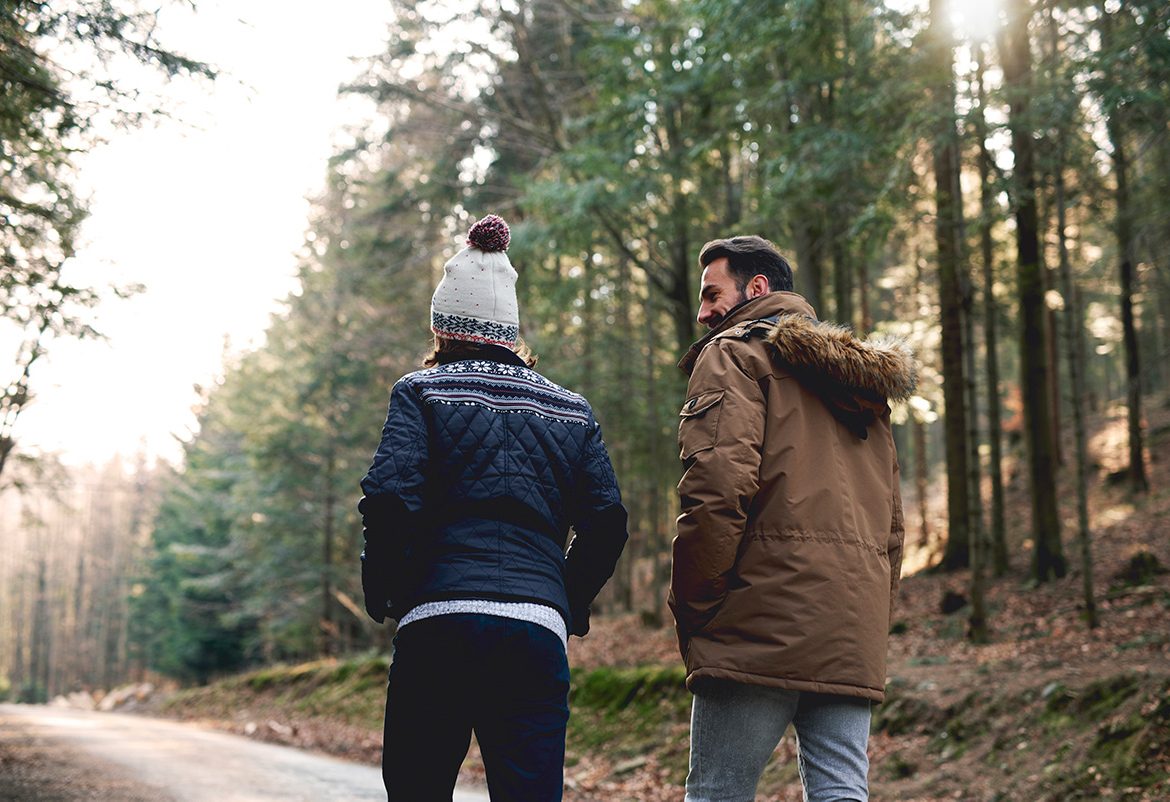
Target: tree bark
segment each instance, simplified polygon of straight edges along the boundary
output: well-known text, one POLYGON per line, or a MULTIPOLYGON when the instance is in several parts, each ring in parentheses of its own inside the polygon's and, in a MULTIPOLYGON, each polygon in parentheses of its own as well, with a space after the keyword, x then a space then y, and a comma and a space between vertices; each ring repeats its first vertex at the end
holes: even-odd
MULTIPOLYGON (((1129 462, 1128 473, 1131 492, 1144 493, 1149 490, 1144 466, 1141 403, 1142 382, 1133 298, 1136 290, 1136 245, 1129 189, 1129 168, 1122 108, 1116 105, 1107 110, 1107 128, 1113 152, 1112 156, 1116 186, 1115 190, 1116 212, 1115 228, 1120 258, 1119 275, 1121 288, 1120 302, 1125 352, 1127 415, 1129 442, 1129 462)), ((1102 15, 1101 28, 1103 49, 1108 49, 1112 38, 1112 16, 1102 3, 1100 10, 1102 15)))
MULTIPOLYGON (((1170 247, 1170 214, 1163 214, 1160 234, 1162 238, 1163 245, 1155 259, 1158 269, 1155 270, 1158 317, 1158 346, 1153 362, 1160 366, 1162 380, 1161 389, 1165 389, 1170 383, 1170 367, 1167 363, 1170 358, 1170 278, 1167 274, 1170 269, 1170 259, 1165 256, 1166 247, 1170 247)), ((1170 136, 1163 135, 1160 140, 1158 148, 1159 178, 1160 193, 1163 199, 1170 197, 1170 136)), ((1157 118, 1159 130, 1164 131, 1170 130, 1170 110, 1163 109, 1157 118)))
POLYGON ((27 682, 25 647, 26 642, 25 637, 27 630, 27 600, 26 596, 27 582, 27 573, 22 570, 17 577, 16 602, 13 608, 13 627, 15 638, 15 643, 13 649, 13 659, 11 678, 13 688, 19 701, 23 687, 27 682))
POLYGON ((989 473, 991 485, 990 547, 992 569, 996 577, 1002 577, 1010 567, 1006 539, 1006 523, 1002 466, 1002 436, 1000 382, 999 378, 997 305, 994 295, 994 246, 992 236, 992 225, 994 217, 994 192, 991 183, 991 158, 986 145, 987 127, 985 115, 986 95, 984 79, 985 65, 985 48, 981 45, 976 47, 976 84, 978 111, 973 117, 978 141, 978 166, 980 178, 980 223, 979 227, 983 280, 983 315, 987 388, 988 439, 990 451, 989 473))
POLYGON ((986 550, 983 526, 978 426, 977 421, 975 347, 973 316, 973 291, 969 276, 963 275, 961 280, 965 379, 965 401, 967 406, 968 484, 968 518, 969 560, 971 569, 970 592, 970 607, 967 636, 974 643, 985 643, 988 639, 988 623, 985 602, 985 583, 984 570, 986 550))
POLYGON ((333 583, 334 543, 335 539, 334 528, 335 507, 336 501, 333 490, 335 467, 335 460, 332 447, 329 445, 324 474, 325 492, 322 516, 322 561, 320 578, 321 584, 321 606, 320 649, 322 655, 332 655, 335 651, 334 647, 338 630, 333 620, 333 583))
POLYGON ((34 606, 34 622, 32 636, 32 652, 29 672, 32 682, 31 697, 25 701, 44 703, 48 701, 50 678, 50 647, 52 638, 48 608, 47 573, 46 557, 42 553, 37 560, 36 596, 34 606))
POLYGON ((596 342, 599 329, 596 319, 596 304, 593 294, 597 271, 593 261, 596 247, 592 244, 585 254, 582 279, 582 325, 579 336, 582 345, 581 360, 581 392, 588 397, 592 397, 597 386, 596 353, 596 342))
POLYGON ((837 323, 851 328, 855 326, 853 298, 853 274, 850 262, 849 251, 841 232, 836 232, 831 248, 833 257, 835 297, 836 306, 835 319, 837 323))
POLYGON ((963 256, 961 194, 959 182, 958 140, 954 114, 953 41, 942 0, 931 0, 931 44, 937 126, 932 144, 936 202, 935 233, 938 255, 941 322, 941 359, 944 397, 948 512, 948 535, 942 565, 947 571, 965 567, 970 563, 970 516, 967 409, 963 350, 962 265, 963 256))
POLYGON ((820 232, 808 222, 802 221, 794 224, 794 235, 798 269, 795 275, 796 289, 809 303, 818 314, 824 315, 823 300, 824 273, 820 232))
MULTIPOLYGON (((620 435, 620 442, 615 441, 612 446, 620 482, 632 477, 630 450, 634 429, 627 425, 631 418, 630 389, 634 387, 634 368, 632 359, 621 358, 614 360, 620 390, 615 401, 615 424, 620 435)), ((617 287, 624 289, 616 294, 617 316, 616 324, 621 343, 636 343, 634 335, 632 306, 635 300, 629 260, 623 254, 617 257, 617 287)), ((626 612, 633 612, 635 608, 636 592, 635 584, 636 576, 635 568, 642 543, 639 538, 629 538, 619 566, 622 586, 619 597, 626 612)))
POLYGON ((658 379, 656 375, 654 307, 653 303, 647 303, 645 310, 645 336, 647 345, 645 370, 646 388, 646 431, 649 437, 648 452, 651 468, 647 473, 648 486, 646 495, 645 530, 648 542, 652 544, 652 575, 655 581, 655 588, 651 594, 653 606, 649 612, 652 621, 659 624, 665 621, 665 592, 660 592, 663 566, 670 564, 670 539, 661 530, 661 484, 657 469, 661 464, 661 426, 658 407, 658 379))
POLYGON ((1057 501, 1055 449, 1051 417, 1052 390, 1048 381, 1048 348, 1046 339, 1044 281, 1039 245, 1033 141, 1029 113, 1031 94, 1031 54, 1028 27, 1032 8, 1027 0, 1013 0, 1008 6, 1008 21, 999 43, 1006 92, 1009 98, 1009 124, 1015 161, 1014 179, 1017 237, 1017 274, 1020 309, 1021 385, 1031 497, 1034 550, 1032 564, 1033 576, 1038 583, 1064 576, 1067 570, 1061 538, 1057 501))
MULTIPOLYGON (((924 549, 928 548, 930 535, 928 517, 927 494, 929 475, 929 467, 927 451, 927 430, 922 415, 916 412, 914 416, 913 438, 913 447, 915 459, 915 489, 920 521, 919 546, 924 549)), ((916 316, 921 304, 923 261, 915 248, 914 256, 915 276, 913 291, 914 313, 916 316)))
POLYGON ((1091 536, 1087 500, 1087 443, 1084 408, 1085 388, 1084 376, 1083 321, 1079 307, 1079 299, 1073 280, 1067 245, 1066 207, 1063 174, 1063 140, 1058 148, 1058 162, 1055 180, 1055 188, 1057 211, 1057 233, 1059 245, 1061 288, 1065 303, 1064 326, 1066 353, 1071 389, 1071 401, 1074 431, 1077 505, 1078 517, 1078 538, 1082 571, 1084 614, 1089 629, 1097 628, 1098 620, 1093 585, 1093 567, 1091 549, 1091 536))
POLYGON ((928 518, 927 495, 929 472, 929 468, 926 450, 927 449, 926 426, 922 420, 916 417, 914 423, 915 482, 916 496, 920 519, 919 544, 922 548, 928 548, 930 535, 928 518))

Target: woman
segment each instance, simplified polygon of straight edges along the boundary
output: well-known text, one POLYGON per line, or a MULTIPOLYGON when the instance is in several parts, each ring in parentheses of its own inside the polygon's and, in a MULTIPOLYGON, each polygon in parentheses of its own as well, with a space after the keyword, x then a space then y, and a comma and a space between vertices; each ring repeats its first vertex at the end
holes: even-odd
POLYGON ((361 569, 368 613, 379 622, 389 617, 399 621, 386 705, 383 774, 389 800, 449 800, 473 730, 482 752, 492 800, 560 800, 562 792, 568 685, 567 636, 587 633, 590 603, 612 573, 626 539, 626 515, 606 448, 588 402, 532 370, 536 360, 518 338, 517 275, 506 255, 510 235, 505 221, 490 214, 471 227, 466 247, 449 261, 432 299, 431 325, 436 345, 420 370, 401 378, 394 387, 380 444, 361 488, 365 545, 361 569), (576 534, 566 554, 565 543, 571 526, 576 534))

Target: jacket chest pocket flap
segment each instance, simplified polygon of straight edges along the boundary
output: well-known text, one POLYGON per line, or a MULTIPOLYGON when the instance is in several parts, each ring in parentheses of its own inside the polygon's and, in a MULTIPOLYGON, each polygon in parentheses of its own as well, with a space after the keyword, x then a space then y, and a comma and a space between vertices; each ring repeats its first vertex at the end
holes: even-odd
POLYGON ((680 459, 686 461, 699 452, 714 447, 716 442, 718 422, 725 390, 713 390, 699 393, 686 401, 680 411, 679 437, 680 459))

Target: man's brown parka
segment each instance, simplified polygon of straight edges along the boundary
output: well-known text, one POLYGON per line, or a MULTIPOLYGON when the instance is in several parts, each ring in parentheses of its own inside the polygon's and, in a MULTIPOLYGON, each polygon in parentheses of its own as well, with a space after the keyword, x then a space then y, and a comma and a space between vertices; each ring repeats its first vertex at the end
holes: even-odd
POLYGON ((818 321, 806 300, 791 292, 772 292, 745 303, 691 349, 679 366, 691 375, 686 400, 680 412, 679 445, 685 472, 678 486, 682 508, 674 544, 670 599, 690 687, 708 678, 881 700, 884 696, 887 637, 899 580, 904 536, 897 461, 887 400, 908 398, 916 382, 913 356, 904 344, 890 340, 861 340, 845 329, 818 321))

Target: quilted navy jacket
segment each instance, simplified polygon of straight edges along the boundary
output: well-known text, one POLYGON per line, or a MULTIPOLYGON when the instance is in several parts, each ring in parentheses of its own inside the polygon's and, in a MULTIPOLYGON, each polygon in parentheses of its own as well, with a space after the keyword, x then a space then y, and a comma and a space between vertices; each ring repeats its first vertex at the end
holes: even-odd
POLYGON ((420 602, 454 598, 541 602, 560 611, 571 633, 583 635, 588 629, 589 604, 610 576, 627 539, 626 514, 600 428, 587 401, 536 373, 507 348, 484 346, 485 359, 462 359, 406 375, 394 386, 379 448, 361 485, 364 495, 359 505, 365 530, 362 572, 367 611, 375 620, 398 619, 420 602), (571 526, 576 535, 566 554, 565 543, 571 526))

